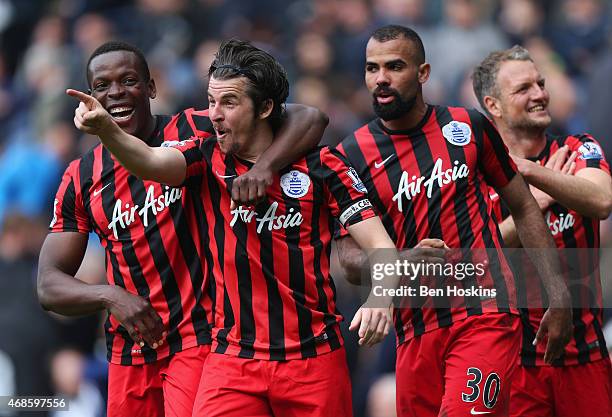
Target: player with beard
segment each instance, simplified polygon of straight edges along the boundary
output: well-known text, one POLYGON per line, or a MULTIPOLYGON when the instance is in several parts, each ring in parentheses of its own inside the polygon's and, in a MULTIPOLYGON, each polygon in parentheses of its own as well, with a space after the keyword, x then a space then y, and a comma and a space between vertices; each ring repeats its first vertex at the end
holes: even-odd
MULTIPOLYGON (((210 349, 211 300, 201 297, 212 267, 206 256, 207 234, 203 232, 205 223, 199 193, 137 178, 117 163, 108 150, 99 144, 82 157, 70 163, 57 192, 50 231, 40 252, 38 283, 39 299, 44 308, 67 316, 89 314, 102 310, 110 311, 105 327, 109 363, 108 416, 191 416, 203 363, 210 349), (73 278, 84 256, 90 231, 97 234, 105 250, 108 285, 89 285, 73 278)), ((87 64, 87 79, 92 94, 111 115, 117 126, 150 146, 161 146, 168 141, 190 136, 209 137, 213 131, 207 111, 186 110, 173 117, 151 115, 150 102, 156 95, 155 85, 142 52, 128 44, 111 41, 94 50, 87 64)), ((316 109, 300 107, 291 109, 291 116, 267 154, 262 159, 264 170, 253 169, 248 178, 246 191, 234 188, 238 193, 254 199, 265 187, 268 175, 256 178, 276 163, 287 164, 282 158, 295 158, 318 141, 327 122, 316 109)))
MULTIPOLYGON (((374 207, 381 215, 383 223, 398 248, 413 248, 421 239, 431 238, 440 239, 451 248, 461 248, 466 257, 475 256, 479 249, 490 248, 486 253, 487 269, 479 284, 496 289, 497 297, 466 297, 462 307, 444 303, 438 297, 408 308, 396 308, 394 318, 398 344, 396 368, 398 416, 460 416, 480 414, 504 417, 508 412, 510 387, 520 344, 519 321, 515 295, 514 277, 501 250, 502 243, 496 223, 489 210, 488 184, 493 185, 512 211, 519 235, 539 248, 555 247, 536 204, 525 185, 495 128, 481 113, 471 110, 425 104, 421 90, 430 73, 421 39, 412 29, 393 25, 375 30, 366 47, 365 82, 373 97, 373 106, 378 118, 358 129, 337 147, 346 156, 362 178, 374 207)), ((551 361, 560 355, 569 337, 571 326, 568 294, 562 283, 557 259, 548 256, 538 263, 549 296, 558 309, 548 309, 540 328, 538 342, 547 336, 546 360, 551 361)), ((340 230, 338 243, 339 259, 349 275, 358 276, 364 257, 350 237, 340 230)), ((476 285, 465 281, 458 285, 476 285)))
MULTIPOLYGON (((374 212, 358 177, 340 154, 328 148, 317 149, 280 170, 263 201, 255 206, 230 207, 230 186, 233 178, 247 171, 273 143, 273 133, 284 118, 283 105, 290 89, 285 71, 272 56, 244 41, 232 40, 222 43, 209 70, 209 112, 217 137, 204 141, 190 137, 173 148, 153 148, 120 130, 106 111, 94 98, 73 90, 67 92, 81 101, 75 115, 75 126, 86 132, 99 135, 102 141, 125 166, 139 176, 171 184, 185 184, 200 193, 207 221, 207 243, 212 268, 210 293, 215 295, 212 351, 207 359, 194 412, 195 416, 351 416, 351 388, 339 324, 342 318, 336 307, 334 286, 329 271, 333 223, 337 218, 361 246, 370 249, 387 249, 371 255, 383 261, 396 253, 394 246, 374 212)), ((388 331, 391 323, 389 307, 392 299, 380 297, 378 307, 361 307, 351 324, 351 329, 358 330, 361 344, 370 345, 381 340, 388 331)))
MULTIPOLYGON (((531 345, 544 310, 534 303, 543 298, 539 293, 539 285, 518 286, 531 293, 523 298, 531 301, 521 311, 524 327, 520 359, 521 365, 512 383, 510 415, 518 417, 565 416, 579 417, 612 415, 611 402, 612 369, 602 330, 602 298, 597 253, 600 243, 600 221, 608 217, 612 208, 612 183, 609 166, 596 140, 589 134, 555 136, 545 133, 552 121, 548 108, 550 96, 545 87, 545 81, 525 48, 516 46, 507 50, 493 52, 475 68, 473 78, 474 91, 482 107, 491 116, 521 173, 528 183, 550 228, 550 232, 558 248, 585 248, 580 253, 568 254, 576 260, 577 271, 589 271, 572 277, 586 284, 569 286, 574 303, 573 314, 574 334, 563 355, 550 365, 544 361, 543 345, 531 345), (585 302, 580 293, 586 288, 594 291, 593 302, 585 302), (588 262, 592 265, 579 265, 588 262)), ((507 246, 521 246, 513 217, 495 194, 492 195, 496 214, 503 221, 499 228, 507 246)), ((524 276, 533 276, 526 267, 524 276)))

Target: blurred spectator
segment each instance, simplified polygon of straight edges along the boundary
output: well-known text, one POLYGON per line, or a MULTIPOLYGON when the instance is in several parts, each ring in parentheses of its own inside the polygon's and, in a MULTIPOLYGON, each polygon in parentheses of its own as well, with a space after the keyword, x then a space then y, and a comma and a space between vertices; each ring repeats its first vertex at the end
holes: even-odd
POLYGON ((395 405, 396 397, 395 374, 385 374, 377 379, 372 385, 368 394, 368 411, 370 417, 394 417, 397 415, 395 405))
POLYGON ((64 349, 56 352, 51 361, 51 372, 53 385, 56 395, 67 397, 69 404, 69 411, 55 411, 49 414, 53 417, 101 417, 105 415, 104 410, 104 401, 99 390, 95 384, 85 378, 85 371, 86 361, 82 353, 78 351, 70 349, 64 349))
POLYGON ((564 59, 568 67, 569 74, 573 76, 586 75, 591 68, 595 57, 608 46, 608 38, 610 27, 610 18, 608 12, 605 8, 603 0, 562 0, 560 9, 560 15, 553 24, 550 34, 550 39, 555 49, 564 59))
MULTIPOLYGON (((19 214, 10 214, 5 220, 0 233, 0 294, 0 367, 0 387, 13 390, 13 392, 0 392, 0 395, 52 395, 47 364, 47 360, 59 341, 57 329, 52 319, 42 311, 36 296, 36 257, 44 236, 45 226, 39 219, 26 217, 19 214)), ((25 412, 16 415, 31 416, 47 416, 46 412, 25 412)))
POLYGON ((75 131, 68 122, 58 121, 47 129, 40 143, 31 139, 11 142, 0 158, 0 208, 0 224, 8 211, 16 210, 29 216, 46 215, 49 211, 55 189, 60 180, 61 174, 66 164, 74 156, 75 138, 75 131))
POLYGON ((498 50, 507 47, 507 43, 500 30, 490 23, 487 18, 487 6, 489 2, 482 0, 444 0, 444 7, 445 25, 440 25, 435 29, 431 45, 425 45, 428 52, 427 61, 432 64, 432 69, 428 87, 443 93, 447 97, 435 97, 436 101, 441 98, 440 102, 457 102, 458 90, 462 76, 492 50, 498 50))
POLYGON ((504 32, 511 44, 524 44, 526 40, 532 37, 541 35, 545 29, 544 14, 540 2, 533 0, 501 0, 501 9, 499 15, 500 27, 504 32))

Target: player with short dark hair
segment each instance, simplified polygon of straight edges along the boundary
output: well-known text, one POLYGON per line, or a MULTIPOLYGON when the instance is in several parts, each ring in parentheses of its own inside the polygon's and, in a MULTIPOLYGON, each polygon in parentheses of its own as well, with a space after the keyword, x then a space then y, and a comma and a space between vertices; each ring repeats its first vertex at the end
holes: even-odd
MULTIPOLYGON (((206 220, 199 192, 138 178, 122 167, 103 146, 99 145, 68 165, 56 196, 50 230, 40 253, 38 284, 39 299, 44 308, 65 315, 81 315, 107 309, 110 313, 105 326, 109 365, 108 416, 191 416, 194 401, 204 360, 210 349, 210 335, 212 300, 203 296, 213 263, 207 256, 206 220), (94 231, 105 249, 108 285, 89 285, 74 278, 87 246, 88 234, 94 231)), ((194 135, 204 138, 211 136, 212 126, 207 111, 186 110, 174 116, 155 116, 151 114, 150 99, 155 98, 156 90, 142 53, 131 45, 113 42, 100 46, 88 61, 87 76, 91 94, 105 109, 117 126, 150 146, 158 147, 171 140, 194 135)), ((292 109, 275 142, 276 148, 261 161, 274 160, 274 152, 293 159, 317 142, 327 122, 317 110, 301 107, 292 109)), ((244 193, 254 199, 258 189, 244 193)), ((252 185, 262 186, 261 181, 252 185)))
MULTIPOLYGON (((496 296, 466 296, 461 307, 446 303, 446 299, 430 297, 409 308, 396 308, 394 318, 398 344, 396 368, 398 416, 460 416, 479 414, 495 416, 507 415, 510 387, 520 340, 513 274, 501 250, 502 242, 488 203, 488 184, 494 185, 516 216, 519 233, 537 247, 553 247, 553 242, 544 232, 547 227, 495 128, 481 113, 471 110, 425 104, 421 87, 428 79, 431 67, 425 61, 422 43, 413 31, 390 26, 377 30, 369 40, 366 49, 365 82, 373 97, 373 107, 378 117, 344 139, 338 148, 351 162, 364 182, 373 206, 381 215, 383 223, 398 248, 413 248, 421 239, 438 238, 452 249, 461 249, 466 262, 472 257, 485 256, 487 269, 479 282, 462 281, 452 285, 473 289, 478 284, 496 290, 496 296)), ((548 334, 547 361, 559 355, 568 338, 570 330, 570 312, 567 308, 549 311, 542 325, 542 335, 548 334)), ((569 307, 569 297, 560 282, 558 264, 552 257, 540 261, 550 297, 558 307, 569 307)), ((340 261, 350 275, 359 274, 363 258, 352 240, 341 231, 338 246, 340 261)))
MULTIPOLYGON (((584 283, 570 286, 572 299, 578 301, 573 310, 573 336, 563 355, 555 360, 551 366, 544 361, 543 345, 533 346, 532 342, 544 311, 544 298, 539 292, 539 285, 523 285, 518 288, 525 288, 523 298, 531 301, 520 310, 524 325, 519 368, 512 384, 510 415, 518 417, 563 416, 595 416, 612 415, 610 391, 612 369, 602 330, 602 298, 599 272, 600 220, 607 218, 612 210, 612 183, 609 166, 597 141, 590 134, 568 135, 552 135, 545 132, 552 122, 548 107, 550 97, 545 85, 545 81, 525 48, 517 45, 509 49, 492 52, 474 70, 473 85, 476 96, 499 130, 521 173, 528 182, 549 227, 549 231, 565 258, 574 259, 568 279, 584 283), (582 296, 586 289, 593 292, 588 299, 582 296), (581 251, 566 251, 570 248, 581 248, 581 251)), ((507 246, 521 246, 512 215, 495 193, 492 198, 496 215, 501 220, 500 231, 507 246)), ((524 273, 526 277, 534 276, 531 268, 526 267, 524 273)))
MULTIPOLYGON (((212 272, 209 292, 214 295, 213 351, 207 359, 194 412, 197 416, 291 415, 296 416, 352 416, 350 382, 339 325, 342 318, 335 304, 335 290, 329 269, 333 225, 336 217, 365 249, 385 248, 393 255, 395 248, 374 212, 359 178, 341 155, 328 148, 318 149, 280 170, 263 201, 255 206, 231 207, 229 188, 234 177, 246 173, 273 141, 273 124, 269 117, 282 106, 288 92, 285 72, 272 56, 244 41, 233 40, 222 43, 211 67, 208 91, 210 118, 217 137, 204 141, 194 137, 177 143, 175 148, 152 148, 121 131, 102 106, 93 98, 70 89, 69 94, 81 100, 74 122, 83 131, 99 135, 102 141, 128 169, 140 176, 171 184, 184 184, 201 193, 207 225, 212 272)), ((358 330, 361 344, 369 345, 378 342, 389 331, 391 298, 379 307, 361 307, 351 324, 351 329, 358 330)))

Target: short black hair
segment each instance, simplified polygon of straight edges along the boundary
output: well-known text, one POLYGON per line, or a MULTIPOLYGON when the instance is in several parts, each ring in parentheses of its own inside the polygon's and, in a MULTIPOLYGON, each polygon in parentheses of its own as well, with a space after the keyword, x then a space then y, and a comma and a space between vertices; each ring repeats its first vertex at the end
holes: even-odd
POLYGON ((91 88, 90 67, 92 60, 98 56, 111 52, 120 51, 125 51, 133 53, 137 58, 141 67, 141 74, 146 82, 150 80, 150 73, 147 61, 142 51, 135 46, 124 42, 116 41, 111 41, 103 44, 96 48, 87 61, 86 74, 88 84, 91 88))
POLYGON ((237 39, 231 39, 222 42, 209 69, 209 76, 220 80, 224 80, 242 76, 246 77, 248 81, 248 89, 247 93, 253 102, 256 114, 259 113, 264 102, 270 99, 273 101, 273 108, 268 120, 274 130, 279 128, 285 115, 284 105, 289 93, 289 84, 286 71, 278 61, 270 54, 256 47, 249 42, 237 39))
POLYGON ((417 57, 417 65, 424 64, 426 59, 424 46, 421 38, 415 31, 407 27, 399 25, 386 25, 374 31, 370 37, 379 42, 385 42, 397 39, 401 37, 413 42, 416 47, 417 57))

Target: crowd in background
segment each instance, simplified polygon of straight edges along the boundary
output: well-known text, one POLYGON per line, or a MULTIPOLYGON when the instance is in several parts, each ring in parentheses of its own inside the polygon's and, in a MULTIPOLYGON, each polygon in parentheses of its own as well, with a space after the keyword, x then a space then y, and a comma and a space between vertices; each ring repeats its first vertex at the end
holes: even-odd
MULTIPOLYGON (((612 3, 608 0, 145 0, 0 0, 0 395, 61 393, 72 398, 70 415, 81 417, 104 415, 106 363, 100 316, 68 320, 42 312, 35 297, 36 261, 51 213, 53 197, 66 164, 96 144, 96 138, 81 135, 71 123, 76 102, 64 94, 67 87, 86 89, 85 64, 92 51, 105 41, 116 39, 132 43, 144 50, 158 91, 152 107, 156 114, 171 114, 188 107, 206 108, 206 72, 220 40, 235 37, 249 40, 276 56, 287 70, 291 84, 290 101, 316 106, 327 113, 331 120, 322 142, 333 145, 373 116, 372 100, 363 82, 365 44, 371 32, 381 25, 395 23, 412 27, 422 36, 433 73, 423 92, 429 103, 479 107, 471 88, 470 70, 491 51, 519 44, 527 47, 544 76, 552 98, 549 108, 553 118, 552 133, 590 132, 601 142, 609 157, 612 153, 612 124, 609 120, 612 98, 612 3)), ((353 382, 356 417, 394 417, 394 339, 390 337, 376 349, 357 349, 351 334, 346 337, 353 382)), ((78 276, 88 282, 105 282, 102 252, 95 237, 78 276)), ((336 272, 340 307, 348 318, 359 306, 359 296, 336 272)), ((611 246, 610 226, 602 226, 603 246, 611 246)))

